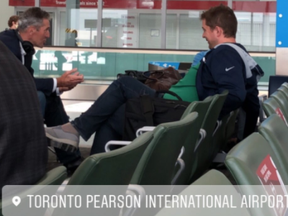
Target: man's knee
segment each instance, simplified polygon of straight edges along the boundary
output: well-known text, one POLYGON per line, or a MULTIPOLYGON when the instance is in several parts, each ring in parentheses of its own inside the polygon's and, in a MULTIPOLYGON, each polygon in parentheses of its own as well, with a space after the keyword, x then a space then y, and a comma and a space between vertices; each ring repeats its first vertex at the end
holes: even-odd
POLYGON ((129 85, 132 81, 132 83, 135 82, 140 82, 138 80, 130 76, 124 76, 120 78, 114 81, 114 82, 119 83, 121 83, 127 85, 129 82, 129 85))
POLYGON ((66 123, 69 122, 69 118, 64 108, 64 106, 60 97, 59 96, 51 95, 46 97, 47 101, 47 103, 45 113, 45 122, 48 127, 52 127, 57 125, 61 125, 66 123))

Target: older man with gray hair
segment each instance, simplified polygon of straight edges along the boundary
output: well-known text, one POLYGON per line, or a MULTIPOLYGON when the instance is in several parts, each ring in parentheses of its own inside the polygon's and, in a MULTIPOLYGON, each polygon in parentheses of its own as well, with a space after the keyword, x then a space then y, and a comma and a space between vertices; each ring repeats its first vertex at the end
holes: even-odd
MULTIPOLYGON (((26 67, 33 77, 36 85, 39 100, 40 100, 42 114, 47 126, 54 126, 63 124, 68 122, 68 117, 65 111, 61 100, 59 96, 61 92, 70 90, 83 81, 83 76, 78 72, 76 68, 66 72, 61 76, 57 78, 34 78, 34 70, 32 67, 32 60, 35 53, 34 46, 42 48, 45 45, 46 41, 50 36, 50 16, 47 12, 38 7, 33 7, 25 11, 19 20, 18 30, 6 30, 0 33, 0 39, 14 54, 22 64, 26 67)), ((68 169, 73 170, 80 164, 81 160, 80 152, 73 153, 69 153, 57 148, 55 148, 56 153, 60 162, 64 164, 68 169)))

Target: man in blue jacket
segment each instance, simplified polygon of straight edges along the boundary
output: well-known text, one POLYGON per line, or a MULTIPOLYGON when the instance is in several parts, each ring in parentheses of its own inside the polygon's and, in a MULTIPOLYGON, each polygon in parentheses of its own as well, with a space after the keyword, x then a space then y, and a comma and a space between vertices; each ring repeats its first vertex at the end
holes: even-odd
MULTIPOLYGON (((203 32, 203 37, 207 40, 210 49, 202 59, 197 73, 196 82, 197 91, 200 101, 209 96, 221 93, 227 89, 229 93, 219 118, 230 113, 232 111, 241 107, 246 113, 247 119, 245 127, 245 134, 247 135, 254 132, 259 112, 259 105, 257 85, 257 77, 263 75, 263 72, 256 62, 251 58, 242 45, 236 43, 235 39, 237 28, 237 20, 233 10, 226 6, 221 5, 210 9, 201 15, 203 32)), ((96 137, 104 137, 109 140, 109 138, 113 139, 123 131, 124 113, 124 106, 127 100, 144 95, 155 96, 155 91, 134 79, 130 77, 122 77, 111 84, 107 89, 94 103, 87 111, 70 123, 56 127, 46 128, 46 136, 54 142, 67 143, 78 144, 80 136, 86 140, 96 131, 96 134, 91 152, 96 153, 103 151, 105 146, 104 140, 96 137), (96 152, 92 149, 98 147, 96 152)))
POLYGON ((200 19, 202 20, 203 38, 205 38, 209 45, 209 51, 202 60, 197 73, 196 86, 200 101, 209 96, 221 93, 226 89, 230 91, 225 102, 219 118, 221 118, 232 111, 241 107, 246 113, 246 120, 244 132, 244 138, 253 132, 254 133, 258 117, 260 105, 259 104, 257 84, 257 79, 264 74, 262 70, 247 52, 243 46, 236 42, 237 20, 233 10, 226 6, 222 5, 213 7, 202 13, 200 19))
MULTIPOLYGON (((35 53, 34 46, 42 48, 50 34, 49 30, 50 28, 49 14, 41 9, 36 7, 26 10, 20 18, 18 27, 18 31, 14 30, 6 30, 0 33, 0 39, 14 54, 18 59, 28 70, 34 79, 36 86, 38 95, 41 105, 45 110, 41 110, 46 124, 48 126, 54 126, 63 124, 69 121, 68 117, 63 107, 62 101, 59 96, 61 92, 69 90, 75 87, 79 83, 83 82, 83 75, 80 75, 77 69, 65 72, 61 77, 55 78, 34 78, 34 71, 31 65, 34 53, 35 53)), ((56 153, 60 162, 64 164, 67 168, 72 170, 79 165, 81 161, 80 152, 72 153, 68 153, 60 149, 55 148, 56 153)))

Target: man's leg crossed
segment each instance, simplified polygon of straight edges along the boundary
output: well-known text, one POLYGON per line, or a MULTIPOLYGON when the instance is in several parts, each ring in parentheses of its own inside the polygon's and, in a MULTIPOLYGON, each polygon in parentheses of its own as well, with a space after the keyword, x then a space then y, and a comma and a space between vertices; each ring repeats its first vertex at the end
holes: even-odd
POLYGON ((137 80, 131 77, 122 77, 121 79, 115 80, 99 98, 94 103, 87 111, 70 123, 63 125, 59 127, 46 128, 46 136, 52 140, 65 143, 67 139, 69 139, 74 142, 79 142, 79 134, 86 142, 94 132, 95 133, 102 125, 105 122, 115 113, 118 108, 125 104, 128 99, 134 98, 138 97, 142 95, 148 95, 155 96, 155 91, 137 80), (72 134, 77 135, 74 138, 72 134))

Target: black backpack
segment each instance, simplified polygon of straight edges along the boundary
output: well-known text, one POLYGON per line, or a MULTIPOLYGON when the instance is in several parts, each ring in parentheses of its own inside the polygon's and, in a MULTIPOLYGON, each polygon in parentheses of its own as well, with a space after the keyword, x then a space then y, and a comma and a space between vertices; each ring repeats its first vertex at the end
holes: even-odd
POLYGON ((167 91, 171 94, 181 100, 170 100, 157 97, 153 97, 146 95, 141 96, 137 98, 129 99, 126 104, 125 117, 124 131, 123 136, 123 140, 132 140, 136 138, 136 131, 140 128, 146 126, 156 126, 159 124, 167 122, 177 121, 181 119, 182 115, 186 109, 190 104, 189 102, 182 101, 180 97, 174 93, 167 91))

